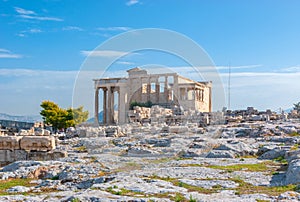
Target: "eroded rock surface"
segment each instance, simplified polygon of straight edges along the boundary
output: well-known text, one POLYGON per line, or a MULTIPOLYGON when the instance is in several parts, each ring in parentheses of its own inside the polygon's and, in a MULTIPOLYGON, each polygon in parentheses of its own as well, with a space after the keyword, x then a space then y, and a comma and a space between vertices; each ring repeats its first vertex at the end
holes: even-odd
MULTIPOLYGON (((57 160, 40 161, 38 153, 31 161, 18 161, 1 168, 0 178, 4 184, 15 181, 19 182, 1 191, 8 194, 0 197, 0 201, 194 201, 268 201, 296 201, 300 199, 297 186, 300 182, 300 153, 298 148, 299 138, 295 133, 300 130, 300 123, 296 121, 284 122, 255 122, 210 126, 203 128, 194 123, 187 123, 183 125, 168 126, 160 120, 164 117, 157 117, 157 123, 134 123, 117 126, 85 127, 69 130, 65 138, 58 141, 56 146, 58 150, 68 152, 68 156, 57 154, 57 160), (274 187, 279 187, 276 192, 274 187)), ((49 147, 39 143, 38 147, 49 147)), ((38 136, 43 139, 48 136, 38 136)))

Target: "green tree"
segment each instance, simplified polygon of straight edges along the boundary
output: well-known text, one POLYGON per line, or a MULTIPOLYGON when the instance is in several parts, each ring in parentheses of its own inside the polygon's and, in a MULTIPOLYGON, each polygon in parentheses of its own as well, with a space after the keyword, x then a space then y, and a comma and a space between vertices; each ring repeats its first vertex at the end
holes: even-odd
POLYGON ((296 111, 300 112, 300 102, 299 102, 295 104, 294 105, 294 110, 298 110, 296 111))
POLYGON ((89 113, 88 111, 83 111, 83 106, 81 106, 75 109, 69 108, 68 111, 72 115, 75 125, 79 124, 83 122, 87 121, 89 113))
POLYGON ((82 106, 76 109, 68 108, 70 109, 65 109, 61 108, 55 103, 51 101, 43 101, 40 106, 43 108, 40 113, 43 119, 45 124, 51 125, 55 131, 58 129, 64 129, 73 126, 82 122, 86 121, 88 117, 88 111, 83 111, 83 107, 82 106))
POLYGON ((150 101, 144 102, 146 103, 134 101, 130 103, 130 110, 134 110, 132 109, 136 106, 143 107, 151 108, 153 105, 154 104, 150 101))

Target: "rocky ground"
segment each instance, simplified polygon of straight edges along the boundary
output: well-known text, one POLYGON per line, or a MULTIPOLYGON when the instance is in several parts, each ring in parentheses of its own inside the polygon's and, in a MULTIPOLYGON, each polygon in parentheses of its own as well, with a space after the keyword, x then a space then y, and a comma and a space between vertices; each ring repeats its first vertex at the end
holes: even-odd
POLYGON ((193 124, 187 124, 183 126, 166 126, 162 124, 150 125, 129 124, 117 127, 80 127, 68 135, 69 139, 59 140, 58 149, 68 151, 69 156, 55 161, 18 161, 1 168, 0 175, 0 201, 147 201, 299 201, 300 197, 298 183, 300 183, 300 151, 297 146, 300 142, 300 120, 281 122, 259 122, 209 126, 205 128, 199 128, 193 124), (76 132, 79 137, 73 137, 76 132))

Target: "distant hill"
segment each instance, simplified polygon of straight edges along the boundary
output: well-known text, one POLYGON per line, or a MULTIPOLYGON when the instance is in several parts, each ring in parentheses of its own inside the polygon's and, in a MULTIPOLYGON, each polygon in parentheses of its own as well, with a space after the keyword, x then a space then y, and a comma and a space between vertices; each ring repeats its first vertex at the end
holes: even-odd
POLYGON ((14 121, 27 122, 32 123, 40 121, 42 121, 42 120, 41 116, 37 115, 20 116, 5 114, 7 113, 0 113, 0 120, 9 120, 14 121))
MULTIPOLYGON (((102 122, 103 120, 103 111, 102 111, 98 113, 98 118, 99 122, 102 122)), ((91 118, 86 121, 88 123, 94 123, 94 117, 91 118)), ((114 110, 117 110, 117 105, 114 105, 114 110)))
MULTIPOLYGON (((102 122, 103 118, 103 111, 102 111, 98 114, 98 118, 99 122, 102 122)), ((94 117, 93 117, 89 119, 85 122, 90 123, 94 123, 94 119, 95 121, 94 117)))
POLYGON ((290 109, 285 109, 284 111, 285 113, 289 113, 294 109, 292 108, 288 108, 290 109))

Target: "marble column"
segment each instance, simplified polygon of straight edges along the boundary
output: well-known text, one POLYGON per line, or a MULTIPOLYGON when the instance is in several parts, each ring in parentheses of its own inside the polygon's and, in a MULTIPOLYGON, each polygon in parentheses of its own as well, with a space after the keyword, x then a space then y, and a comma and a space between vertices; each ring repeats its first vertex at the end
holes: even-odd
POLYGON ((107 89, 105 88, 103 88, 103 124, 106 124, 107 122, 107 89))
POLYGON ((111 87, 108 87, 108 100, 107 98, 108 103, 107 112, 107 117, 106 115, 107 122, 105 123, 110 124, 111 124, 111 107, 112 109, 111 104, 112 95, 111 91, 111 87))
POLYGON ((110 112, 110 124, 113 124, 114 122, 114 92, 115 88, 113 87, 111 87, 111 99, 108 101, 111 103, 110 106, 111 107, 110 112))
POLYGON ((95 93, 95 113, 94 117, 95 115, 94 119, 96 125, 97 124, 98 126, 99 122, 98 116, 99 110, 99 88, 96 88, 95 93))

